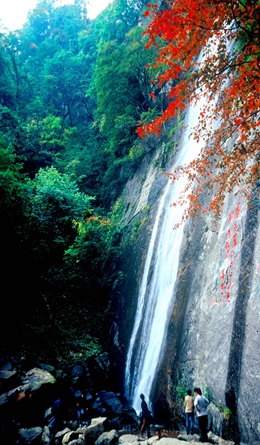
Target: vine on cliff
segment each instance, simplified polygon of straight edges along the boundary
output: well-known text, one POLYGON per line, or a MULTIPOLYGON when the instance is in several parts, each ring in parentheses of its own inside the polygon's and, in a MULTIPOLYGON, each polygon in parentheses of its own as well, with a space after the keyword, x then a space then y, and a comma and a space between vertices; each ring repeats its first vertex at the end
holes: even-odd
MULTIPOLYGON (((182 222, 189 216, 195 216, 210 209, 217 218, 221 212, 226 193, 230 192, 234 193, 241 192, 250 201, 252 189, 259 178, 260 167, 259 163, 260 157, 260 72, 259 68, 260 46, 260 0, 165 0, 161 9, 155 4, 149 4, 145 15, 153 18, 145 33, 148 37, 147 49, 155 44, 159 53, 153 65, 162 72, 154 81, 160 90, 167 85, 169 102, 167 108, 153 121, 145 124, 141 122, 137 132, 142 137, 152 133, 160 134, 163 124, 168 120, 180 115, 187 106, 196 104, 203 95, 207 100, 201 111, 198 125, 192 131, 194 141, 203 140, 205 145, 199 156, 187 165, 181 165, 170 172, 166 172, 172 183, 187 174, 188 182, 177 201, 172 206, 188 204, 182 215, 182 222), (213 189, 213 197, 208 205, 204 206, 201 199, 202 192, 206 188, 213 189), (204 62, 198 62, 198 56, 202 50, 204 62), (220 125, 214 127, 216 116, 220 125)), ((155 100, 157 95, 151 93, 155 100)))

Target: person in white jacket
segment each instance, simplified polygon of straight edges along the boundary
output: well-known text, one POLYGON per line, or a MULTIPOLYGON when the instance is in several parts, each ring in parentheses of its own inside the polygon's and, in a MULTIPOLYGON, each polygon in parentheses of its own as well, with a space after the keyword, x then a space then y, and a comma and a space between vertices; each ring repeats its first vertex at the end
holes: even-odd
POLYGON ((207 431, 208 416, 207 415, 207 407, 209 403, 209 401, 203 396, 200 388, 196 387, 195 389, 194 387, 194 394, 195 398, 194 405, 196 409, 198 419, 200 436, 200 440, 202 443, 207 442, 208 442, 207 431))

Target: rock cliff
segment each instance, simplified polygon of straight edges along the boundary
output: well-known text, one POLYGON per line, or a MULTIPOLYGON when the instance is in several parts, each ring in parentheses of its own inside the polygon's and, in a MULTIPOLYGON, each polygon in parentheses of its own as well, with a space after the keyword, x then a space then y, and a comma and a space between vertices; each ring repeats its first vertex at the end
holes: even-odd
MULTIPOLYGON (((209 413, 210 426, 213 432, 225 438, 248 444, 259 443, 260 437, 260 428, 258 402, 260 394, 259 353, 260 336, 259 319, 260 231, 258 227, 259 214, 257 201, 249 208, 241 196, 227 196, 221 218, 215 224, 210 213, 188 221, 185 226, 175 290, 176 295, 158 368, 154 381, 151 397, 156 417, 172 423, 182 421, 182 410, 180 400, 180 390, 200 386, 212 401, 209 413)), ((119 267, 122 279, 113 288, 113 302, 117 315, 115 323, 117 335, 113 334, 114 341, 113 345, 115 368, 115 381, 123 381, 125 360, 133 326, 140 284, 152 228, 160 199, 167 182, 166 177, 162 175, 155 158, 151 156, 146 158, 136 175, 126 186, 123 198, 126 206, 125 220, 128 224, 128 244, 122 255, 119 267)), ((176 152, 168 154, 166 169, 170 169, 176 152)), ((178 130, 174 135, 173 144, 181 137, 178 130)), ((205 193, 205 200, 209 200, 209 195, 205 193)))

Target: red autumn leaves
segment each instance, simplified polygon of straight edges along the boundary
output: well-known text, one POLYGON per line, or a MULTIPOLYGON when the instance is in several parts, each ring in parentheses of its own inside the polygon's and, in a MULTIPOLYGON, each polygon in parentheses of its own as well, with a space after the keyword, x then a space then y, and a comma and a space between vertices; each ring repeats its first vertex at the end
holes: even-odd
MULTIPOLYGON (((184 196, 188 196, 189 207, 183 213, 183 221, 188 215, 195 216, 200 212, 204 213, 208 210, 212 210, 216 217, 220 214, 226 194, 241 192, 250 200, 253 188, 259 178, 260 168, 259 164, 260 150, 260 63, 260 2, 256 0, 176 0, 163 2, 162 8, 152 4, 147 5, 149 9, 145 14, 153 19, 145 32, 149 39, 147 46, 155 45, 158 49, 158 57, 153 63, 160 73, 155 80, 159 90, 166 85, 169 90, 167 108, 153 121, 138 128, 137 132, 142 138, 151 133, 160 134, 164 122, 180 115, 187 106, 196 103, 201 96, 205 96, 206 102, 200 114, 199 122, 193 132, 194 143, 202 138, 204 142, 204 147, 199 157, 189 165, 177 167, 175 171, 167 174, 174 178, 187 174, 188 182, 184 196), (213 197, 207 206, 203 206, 200 197, 205 187, 213 190, 213 197), (203 50, 203 61, 198 62, 198 56, 203 50), (215 126, 216 116, 220 124, 215 126)), ((178 201, 178 205, 184 203, 187 198, 178 201)))

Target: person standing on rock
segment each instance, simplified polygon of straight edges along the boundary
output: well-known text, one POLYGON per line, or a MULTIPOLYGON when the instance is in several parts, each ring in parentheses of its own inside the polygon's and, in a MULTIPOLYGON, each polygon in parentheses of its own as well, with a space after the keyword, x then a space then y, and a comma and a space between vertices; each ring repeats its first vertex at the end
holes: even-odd
POLYGON ((147 430, 147 438, 150 438, 151 436, 150 432, 151 414, 148 408, 147 404, 145 400, 145 396, 142 394, 141 393, 140 397, 142 401, 141 404, 142 416, 141 418, 142 422, 138 438, 143 438, 143 433, 146 428, 147 430))
POLYGON ((200 438, 201 443, 208 442, 207 431, 208 416, 207 415, 207 407, 209 403, 209 401, 203 396, 200 388, 196 387, 195 389, 194 387, 194 393, 195 397, 194 406, 196 407, 199 426, 200 438))
POLYGON ((75 393, 76 405, 77 423, 78 427, 82 425, 83 421, 88 420, 89 420, 87 416, 88 412, 88 408, 86 399, 85 394, 84 394, 79 390, 78 389, 75 393))
POLYGON ((187 395, 186 395, 184 400, 185 408, 186 428, 186 432, 188 436, 190 434, 193 435, 194 425, 194 398, 195 397, 191 396, 191 391, 189 388, 187 391, 187 395))
POLYGON ((60 398, 55 400, 53 404, 51 409, 53 417, 49 425, 54 431, 55 433, 63 428, 63 416, 62 418, 63 412, 63 400, 61 396, 60 398))

